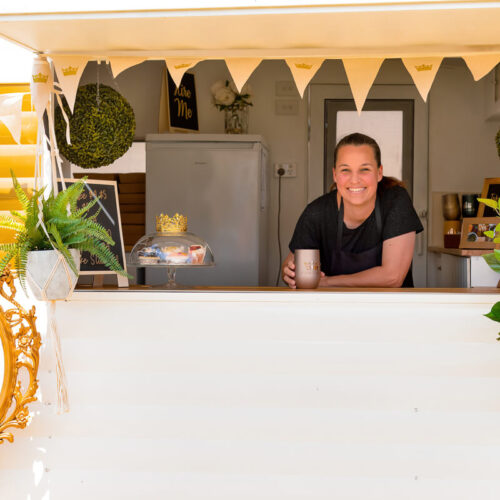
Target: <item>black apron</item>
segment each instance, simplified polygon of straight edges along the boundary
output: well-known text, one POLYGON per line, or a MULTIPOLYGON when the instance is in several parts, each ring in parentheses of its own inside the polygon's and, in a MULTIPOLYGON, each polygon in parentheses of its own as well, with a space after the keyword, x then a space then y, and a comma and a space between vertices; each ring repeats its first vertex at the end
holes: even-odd
MULTIPOLYGON (((344 274, 354 274, 377 266, 381 266, 382 262, 382 250, 383 246, 382 235, 382 218, 379 198, 378 194, 376 198, 375 211, 376 227, 379 243, 374 247, 359 253, 355 253, 342 250, 343 227, 344 223, 343 217, 344 209, 342 197, 338 213, 336 245, 332 253, 332 258, 330 267, 330 271, 327 275, 333 276, 344 274)), ((411 264, 410 268, 401 287, 413 287, 412 270, 411 264)))
POLYGON ((331 268, 329 275, 354 274, 377 266, 381 266, 382 262, 382 221, 379 196, 376 197, 375 211, 376 227, 379 243, 374 247, 359 253, 355 253, 342 250, 343 228, 344 222, 343 218, 344 208, 342 197, 339 211, 338 209, 337 235, 336 244, 332 254, 331 268))

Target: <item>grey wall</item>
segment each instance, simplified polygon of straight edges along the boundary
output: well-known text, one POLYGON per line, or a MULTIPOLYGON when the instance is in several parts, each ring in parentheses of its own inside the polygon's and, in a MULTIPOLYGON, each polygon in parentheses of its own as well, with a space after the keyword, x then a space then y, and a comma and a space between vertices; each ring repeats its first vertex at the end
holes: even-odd
MULTIPOLYGON (((482 82, 475 82, 462 59, 450 59, 443 62, 429 95, 429 191, 481 192, 484 177, 500 176, 499 162, 496 152, 494 138, 499 126, 498 122, 486 122, 483 111, 484 89, 482 82)), ((285 250, 297 219, 307 202, 307 91, 303 100, 296 94, 298 114, 290 116, 280 116, 275 113, 275 84, 279 81, 292 81, 291 74, 284 61, 263 61, 250 77, 254 105, 249 112, 249 133, 263 135, 270 149, 270 163, 295 162, 297 166, 297 178, 282 179, 281 240, 285 250)), ((135 110, 137 123, 136 139, 142 140, 147 133, 157 132, 161 81, 163 62, 150 61, 124 71, 117 79, 118 88, 127 98, 135 110)), ((230 78, 224 61, 203 61, 192 70, 196 77, 200 133, 223 133, 223 114, 213 106, 209 87, 215 80, 230 78)), ((277 179, 271 176, 271 211, 269 231, 271 269, 268 283, 273 281, 279 265, 277 251, 277 179)), ((387 60, 382 66, 374 84, 412 84, 411 79, 400 60, 387 60)), ((341 61, 326 61, 311 83, 348 83, 341 61)), ((82 78, 82 84, 96 80, 96 63, 88 66, 82 78)), ((113 86, 109 71, 101 65, 100 80, 113 86)))

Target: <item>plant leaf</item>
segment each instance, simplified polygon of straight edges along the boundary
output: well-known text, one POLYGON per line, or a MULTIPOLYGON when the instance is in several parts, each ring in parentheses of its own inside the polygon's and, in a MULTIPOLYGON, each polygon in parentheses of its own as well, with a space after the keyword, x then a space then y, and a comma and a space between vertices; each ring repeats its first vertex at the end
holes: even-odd
POLYGON ((483 316, 485 316, 494 321, 499 322, 500 322, 500 302, 496 302, 492 307, 491 311, 488 313, 483 316))
POLYGON ((0 227, 3 228, 10 229, 15 231, 20 232, 24 230, 24 224, 20 223, 9 217, 0 215, 0 227))
POLYGON ((56 247, 62 254, 68 264, 75 274, 78 275, 79 273, 76 265, 72 256, 67 247, 63 242, 57 228, 53 223, 48 226, 48 230, 54 238, 56 247))
POLYGON ((87 240, 87 241, 75 247, 82 251, 86 251, 95 256, 99 258, 105 266, 121 275, 132 279, 132 277, 123 270, 116 257, 105 243, 101 242, 97 242, 94 240, 87 240))
POLYGON ((498 259, 496 252, 495 253, 483 254, 482 256, 491 269, 495 271, 500 273, 500 261, 496 259, 498 259))
POLYGON ((17 221, 22 223, 24 224, 26 220, 26 216, 21 213, 17 211, 10 211, 11 217, 17 221))
MULTIPOLYGON (((11 246, 10 250, 7 250, 4 248, 1 248, 2 251, 6 252, 5 254, 0 261, 0 275, 2 275, 8 263, 10 262, 14 255, 15 251, 15 244, 10 244, 11 246)), ((7 245, 2 245, 2 247, 4 247, 7 245)))
POLYGON ((29 203, 29 199, 28 197, 20 185, 12 169, 10 170, 14 188, 17 197, 19 201, 22 205, 25 211, 29 203))
POLYGON ((486 205, 491 208, 495 209, 495 211, 498 207, 497 201, 489 199, 482 198, 478 198, 477 201, 486 205))

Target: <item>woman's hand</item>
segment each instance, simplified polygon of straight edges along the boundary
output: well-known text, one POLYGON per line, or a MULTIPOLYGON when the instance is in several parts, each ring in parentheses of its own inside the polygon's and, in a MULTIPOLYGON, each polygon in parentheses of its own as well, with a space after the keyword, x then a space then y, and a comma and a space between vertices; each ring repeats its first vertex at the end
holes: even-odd
POLYGON ((318 283, 318 288, 326 287, 330 287, 329 277, 324 274, 326 273, 322 272, 321 271, 321 276, 319 284, 318 283))
POLYGON ((290 252, 283 263, 282 268, 282 279, 290 288, 294 289, 296 288, 295 279, 295 274, 294 253, 290 252))
MULTIPOLYGON (((288 288, 296 289, 295 276, 295 271, 294 254, 290 252, 284 262, 282 266, 282 278, 285 283, 290 287, 288 288)), ((321 278, 318 287, 328 287, 329 285, 327 281, 329 277, 326 277, 324 272, 321 272, 321 278)))

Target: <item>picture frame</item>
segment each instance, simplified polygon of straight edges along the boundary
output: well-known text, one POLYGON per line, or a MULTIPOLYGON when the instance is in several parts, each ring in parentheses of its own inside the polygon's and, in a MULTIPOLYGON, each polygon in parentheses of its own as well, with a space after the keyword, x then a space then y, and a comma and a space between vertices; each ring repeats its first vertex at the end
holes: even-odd
POLYGON ((159 133, 198 133, 199 129, 195 75, 192 73, 184 73, 178 89, 167 69, 164 68, 162 79, 159 120, 159 133))
POLYGON ((491 239, 483 235, 483 232, 489 230, 493 230, 500 221, 499 217, 475 217, 473 218, 464 218, 462 222, 461 238, 459 248, 464 249, 494 249, 497 244, 491 239))
MULTIPOLYGON (((494 199, 500 199, 500 178, 485 178, 484 181, 483 189, 481 194, 481 198, 494 199)), ((493 209, 487 206, 482 203, 479 203, 478 212, 477 217, 493 217, 497 215, 493 209)))

